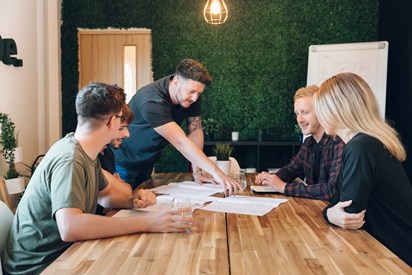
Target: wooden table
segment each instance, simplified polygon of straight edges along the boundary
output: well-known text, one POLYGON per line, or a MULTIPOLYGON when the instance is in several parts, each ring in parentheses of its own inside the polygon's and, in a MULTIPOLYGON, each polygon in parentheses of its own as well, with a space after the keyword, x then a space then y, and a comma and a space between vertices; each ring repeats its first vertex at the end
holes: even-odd
MULTIPOLYGON (((43 274, 173 274, 307 274, 412 274, 412 268, 363 230, 345 230, 327 224, 322 217, 322 210, 327 203, 321 201, 288 197, 288 201, 262 217, 246 215, 217 213, 200 210, 194 212, 193 227, 191 233, 147 233, 75 243, 45 270, 43 274)), ((150 188, 174 181, 190 180, 191 174, 157 174, 145 185, 150 188)), ((258 196, 280 197, 284 196, 264 194, 258 196)), ((248 176, 248 185, 252 183, 253 177, 248 176)))

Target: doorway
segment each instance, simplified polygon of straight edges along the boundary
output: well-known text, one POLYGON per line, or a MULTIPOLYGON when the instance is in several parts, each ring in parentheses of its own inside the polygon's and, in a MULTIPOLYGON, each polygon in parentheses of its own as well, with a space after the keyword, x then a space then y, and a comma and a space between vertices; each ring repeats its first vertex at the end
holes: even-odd
POLYGON ((128 102, 138 89, 154 81, 153 77, 151 61, 151 51, 152 47, 151 40, 151 31, 147 29, 119 30, 89 30, 79 29, 78 33, 79 49, 79 90, 90 83, 91 81, 112 84, 116 84, 124 89, 126 93, 126 101, 128 102))

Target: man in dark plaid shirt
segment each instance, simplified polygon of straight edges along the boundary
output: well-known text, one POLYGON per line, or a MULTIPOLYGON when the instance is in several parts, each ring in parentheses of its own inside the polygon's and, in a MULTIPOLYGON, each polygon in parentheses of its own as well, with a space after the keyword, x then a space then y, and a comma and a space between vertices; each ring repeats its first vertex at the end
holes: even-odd
POLYGON ((324 200, 331 200, 335 193, 335 187, 341 165, 344 142, 338 137, 334 138, 325 134, 324 130, 318 120, 312 105, 312 96, 319 88, 313 85, 299 89, 295 94, 294 99, 294 109, 298 123, 304 135, 311 135, 306 138, 299 151, 286 166, 282 168, 275 174, 263 172, 256 177, 255 183, 270 186, 279 192, 289 196, 303 197, 324 200), (297 178, 304 178, 305 182, 295 183, 291 183, 297 178))

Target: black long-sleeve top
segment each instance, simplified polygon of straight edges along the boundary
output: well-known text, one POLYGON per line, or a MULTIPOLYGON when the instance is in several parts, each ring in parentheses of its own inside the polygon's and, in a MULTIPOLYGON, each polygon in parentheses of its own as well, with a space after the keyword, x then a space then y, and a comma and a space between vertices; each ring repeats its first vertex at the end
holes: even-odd
POLYGON ((324 209, 323 213, 326 220, 328 220, 326 213, 327 209, 342 201, 353 200, 352 204, 344 210, 349 213, 357 213, 366 208, 364 229, 392 251, 412 267, 412 186, 401 163, 392 156, 388 152, 380 141, 372 137, 365 134, 359 133, 346 144, 343 155, 343 162, 337 185, 337 192, 331 204, 324 209))

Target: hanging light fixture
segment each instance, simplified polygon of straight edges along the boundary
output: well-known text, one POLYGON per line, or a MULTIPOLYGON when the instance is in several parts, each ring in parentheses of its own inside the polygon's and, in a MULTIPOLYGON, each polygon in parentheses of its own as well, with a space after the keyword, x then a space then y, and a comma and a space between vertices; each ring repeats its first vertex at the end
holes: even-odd
POLYGON ((212 24, 223 24, 227 19, 228 15, 228 11, 225 2, 222 0, 208 0, 204 9, 204 17, 207 23, 212 24))

